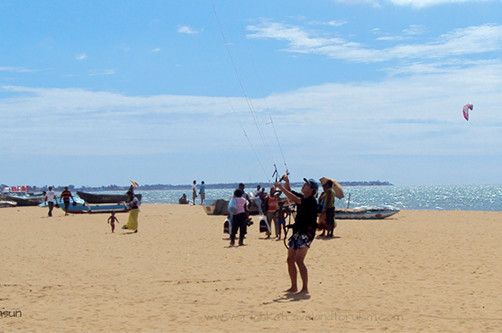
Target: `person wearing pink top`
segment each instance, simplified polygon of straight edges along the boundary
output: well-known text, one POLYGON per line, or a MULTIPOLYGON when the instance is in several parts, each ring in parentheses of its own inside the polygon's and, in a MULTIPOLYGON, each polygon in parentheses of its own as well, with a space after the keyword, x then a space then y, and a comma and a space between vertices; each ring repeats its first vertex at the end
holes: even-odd
POLYGON ((247 221, 248 215, 247 208, 248 202, 243 196, 243 191, 237 188, 234 192, 233 202, 229 206, 234 211, 230 212, 233 214, 231 231, 230 238, 230 246, 234 246, 237 230, 239 230, 239 246, 244 245, 244 237, 247 231, 247 221))

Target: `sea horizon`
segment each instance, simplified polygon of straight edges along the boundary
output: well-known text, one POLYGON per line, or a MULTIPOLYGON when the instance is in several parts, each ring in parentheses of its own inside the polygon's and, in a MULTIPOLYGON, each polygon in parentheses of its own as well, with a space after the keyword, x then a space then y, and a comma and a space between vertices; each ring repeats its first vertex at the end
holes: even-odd
MULTIPOLYGON (((344 186, 345 198, 336 200, 335 204, 337 208, 346 208, 350 197, 350 208, 370 206, 390 206, 401 209, 416 210, 454 210, 477 211, 502 211, 502 185, 393 185, 389 186, 344 186)), ((184 193, 191 201, 191 188, 156 190, 136 190, 143 195, 142 203, 153 204, 177 204, 179 199, 184 193)), ((234 188, 206 188, 206 204, 218 199, 227 199, 231 197, 234 188)), ((95 191, 99 193, 117 193, 117 191, 95 191)), ((293 187, 299 190, 298 183, 294 183, 293 187)), ((252 191, 256 188, 247 186, 248 191, 252 191)), ((195 203, 200 204, 199 196, 195 203)))

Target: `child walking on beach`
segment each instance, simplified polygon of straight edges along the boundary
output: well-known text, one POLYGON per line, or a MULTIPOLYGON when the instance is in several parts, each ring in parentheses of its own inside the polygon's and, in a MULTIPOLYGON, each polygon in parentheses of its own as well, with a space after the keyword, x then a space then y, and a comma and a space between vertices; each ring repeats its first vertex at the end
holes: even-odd
POLYGON ((109 217, 107 221, 109 225, 110 223, 112 233, 114 233, 115 227, 115 222, 119 223, 118 217, 117 219, 115 216, 115 212, 112 212, 110 217, 109 217))

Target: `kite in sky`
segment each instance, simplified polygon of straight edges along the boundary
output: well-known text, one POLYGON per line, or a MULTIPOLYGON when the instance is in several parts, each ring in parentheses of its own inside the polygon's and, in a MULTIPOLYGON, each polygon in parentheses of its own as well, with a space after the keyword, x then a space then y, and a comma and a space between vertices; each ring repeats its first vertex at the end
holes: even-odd
POLYGON ((465 106, 464 104, 463 111, 463 115, 466 121, 470 120, 469 119, 469 110, 473 110, 473 104, 466 104, 465 106))

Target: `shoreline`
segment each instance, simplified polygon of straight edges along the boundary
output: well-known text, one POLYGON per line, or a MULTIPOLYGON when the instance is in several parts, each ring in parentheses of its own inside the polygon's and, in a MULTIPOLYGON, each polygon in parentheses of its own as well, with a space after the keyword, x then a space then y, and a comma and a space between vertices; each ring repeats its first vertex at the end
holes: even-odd
MULTIPOLYGON (((498 213, 502 214, 502 210, 481 210, 459 209, 400 209, 400 213, 412 212, 429 213, 458 213, 462 212, 471 213, 498 213)), ((140 207, 147 207, 151 206, 156 207, 160 207, 164 206, 169 207, 200 207, 202 208, 206 205, 183 205, 175 203, 169 203, 161 202, 155 203, 149 202, 147 203, 142 203, 140 207)), ((0 217, 2 210, 27 209, 46 209, 46 207, 28 206, 16 206, 12 207, 0 207, 0 217)), ((383 219, 384 221, 392 220, 392 217, 383 219)), ((343 207, 336 207, 336 209, 346 209, 343 207)), ((207 215, 210 216, 224 216, 222 215, 207 215)), ((85 215, 97 215, 95 214, 82 214, 85 215)), ((99 215, 107 215, 105 214, 96 214, 99 215)), ((55 212, 59 209, 55 208, 55 212)), ((350 208, 356 208, 355 206, 350 208)), ((80 213, 75 215, 81 215, 80 213)), ((207 200, 210 201, 215 201, 213 200, 207 200)))

